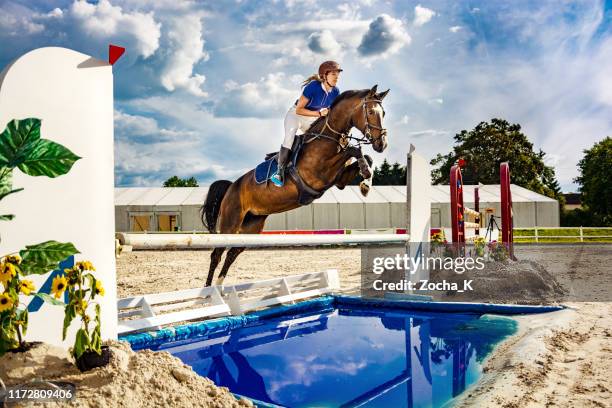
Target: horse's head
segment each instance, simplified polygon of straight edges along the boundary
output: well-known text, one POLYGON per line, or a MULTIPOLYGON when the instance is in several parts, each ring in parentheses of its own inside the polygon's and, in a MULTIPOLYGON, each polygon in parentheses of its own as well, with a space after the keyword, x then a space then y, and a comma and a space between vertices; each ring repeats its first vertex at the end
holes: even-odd
POLYGON ((382 106, 382 101, 390 90, 388 90, 377 94, 377 84, 367 94, 365 97, 361 98, 359 104, 354 110, 352 116, 352 122, 372 144, 375 151, 381 153, 387 146, 387 131, 383 126, 383 120, 385 112, 382 106))

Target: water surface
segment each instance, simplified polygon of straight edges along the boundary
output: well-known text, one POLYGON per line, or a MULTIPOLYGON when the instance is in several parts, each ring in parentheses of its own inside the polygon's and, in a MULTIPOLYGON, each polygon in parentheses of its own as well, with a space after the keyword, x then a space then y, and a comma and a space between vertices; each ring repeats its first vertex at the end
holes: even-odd
POLYGON ((209 377, 218 385, 227 387, 233 392, 265 402, 290 407, 440 407, 459 394, 480 377, 482 361, 498 342, 516 331, 516 323, 512 319, 487 315, 407 312, 382 309, 362 309, 350 307, 340 307, 322 312, 273 319, 253 326, 241 328, 210 338, 169 343, 157 348, 169 352, 191 366, 198 374, 209 377))

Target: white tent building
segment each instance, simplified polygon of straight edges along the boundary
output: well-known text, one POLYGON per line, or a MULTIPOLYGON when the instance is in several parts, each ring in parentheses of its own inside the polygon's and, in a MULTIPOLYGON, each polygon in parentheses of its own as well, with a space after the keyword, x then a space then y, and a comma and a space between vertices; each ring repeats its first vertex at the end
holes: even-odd
MULTIPOLYGON (((271 215, 266 222, 265 230, 377 229, 406 228, 406 186, 373 186, 367 198, 361 195, 357 186, 349 186, 342 190, 332 188, 310 205, 284 213, 271 215)), ((131 187, 127 188, 115 188, 115 210, 116 228, 117 232, 142 231, 203 231, 199 212, 208 191, 208 187, 154 188, 131 187)), ((559 205, 557 201, 516 185, 511 185, 515 227, 559 227, 559 205)), ((436 185, 431 188, 431 228, 450 228, 450 198, 448 185, 436 185)), ((483 216, 483 226, 486 226, 484 214, 487 208, 492 208, 496 216, 500 216, 500 185, 485 185, 480 188, 480 211, 483 216)), ((474 185, 464 185, 464 201, 466 206, 473 208, 474 185)))

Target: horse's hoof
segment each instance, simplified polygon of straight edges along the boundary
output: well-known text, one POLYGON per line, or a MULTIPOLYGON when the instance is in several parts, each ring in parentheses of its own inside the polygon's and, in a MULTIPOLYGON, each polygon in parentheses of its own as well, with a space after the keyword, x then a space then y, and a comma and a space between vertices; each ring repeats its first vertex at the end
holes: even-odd
POLYGON ((368 195, 370 188, 369 184, 368 184, 364 181, 362 181, 359 186, 360 186, 360 189, 361 193, 364 197, 368 195))

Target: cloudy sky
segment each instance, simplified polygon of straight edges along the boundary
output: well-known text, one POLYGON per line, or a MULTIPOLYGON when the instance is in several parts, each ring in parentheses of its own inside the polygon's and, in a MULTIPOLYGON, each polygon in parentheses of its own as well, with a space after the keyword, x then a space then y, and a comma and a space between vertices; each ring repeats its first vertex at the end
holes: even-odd
POLYGON ((103 0, 96 2, 0 0, 0 67, 30 50, 44 46, 65 46, 106 60, 109 42, 127 47, 127 54, 114 66, 115 88, 116 186, 160 186, 169 176, 196 177, 203 186, 219 178, 235 178, 258 163, 264 154, 277 148, 282 139, 284 113, 299 94, 299 83, 325 59, 339 60, 345 69, 339 84, 342 90, 367 88, 375 84, 392 90, 385 101, 386 125, 390 132, 390 147, 382 155, 372 153, 377 164, 384 159, 403 161, 410 142, 427 158, 450 151, 453 135, 463 129, 472 129, 478 122, 498 116, 520 125, 536 147, 544 150, 565 192, 575 189, 576 165, 584 149, 612 133, 612 1, 377 1, 277 0, 269 1, 103 0))

